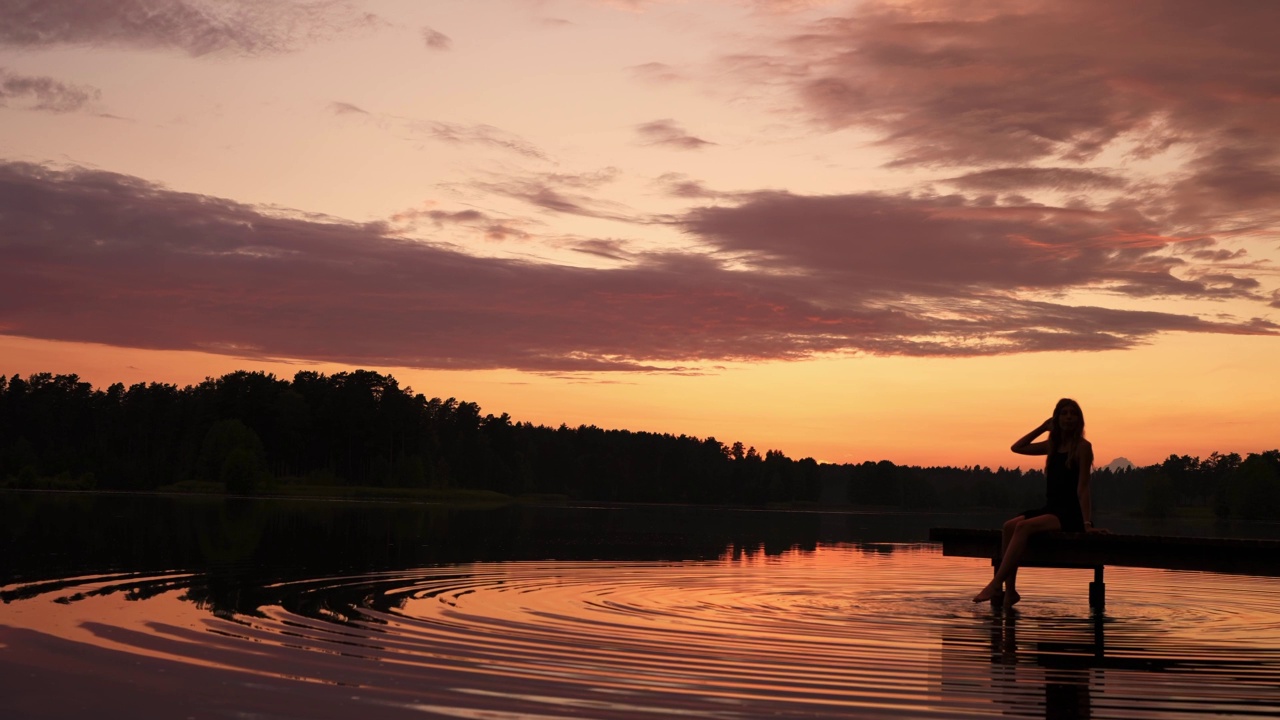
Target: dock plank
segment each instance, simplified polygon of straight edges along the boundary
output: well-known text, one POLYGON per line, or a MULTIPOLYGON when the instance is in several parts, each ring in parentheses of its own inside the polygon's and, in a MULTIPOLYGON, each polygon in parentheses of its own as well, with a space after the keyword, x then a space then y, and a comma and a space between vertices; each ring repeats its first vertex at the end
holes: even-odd
MULTIPOLYGON (((1124 566, 1280 577, 1280 541, 1270 540, 1086 533, 1049 532, 1033 535, 1021 565, 1045 567, 1079 567, 1124 566)), ((1001 538, 1000 530, 955 528, 932 528, 929 541, 943 544, 943 555, 993 559, 999 555, 1001 538)))

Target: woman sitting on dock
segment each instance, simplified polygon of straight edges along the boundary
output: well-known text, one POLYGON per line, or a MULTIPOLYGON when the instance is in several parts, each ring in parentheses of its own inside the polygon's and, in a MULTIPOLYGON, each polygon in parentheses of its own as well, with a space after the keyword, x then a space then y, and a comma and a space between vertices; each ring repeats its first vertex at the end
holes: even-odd
POLYGON ((1061 530, 1068 532, 1093 531, 1090 480, 1093 458, 1092 445, 1084 437, 1084 417, 1079 405, 1073 400, 1064 397, 1056 404, 1052 417, 1014 443, 1011 448, 1013 452, 1026 455, 1046 455, 1047 502, 1044 507, 1027 511, 1003 523, 1002 560, 992 580, 973 599, 974 603, 1001 599, 1006 606, 1017 603, 1020 598, 1015 587, 1018 563, 1030 536, 1036 533, 1061 530), (1048 440, 1037 442, 1033 441, 1047 430, 1048 440))

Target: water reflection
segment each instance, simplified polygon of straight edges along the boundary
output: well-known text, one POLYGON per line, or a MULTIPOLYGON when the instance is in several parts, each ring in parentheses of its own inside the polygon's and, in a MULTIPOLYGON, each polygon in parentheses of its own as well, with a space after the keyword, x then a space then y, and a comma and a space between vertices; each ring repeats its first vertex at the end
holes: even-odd
POLYGON ((1086 639, 1081 627, 1056 623, 1047 628, 1039 621, 1031 621, 1036 634, 1056 639, 1020 645, 1018 635, 1021 611, 995 611, 985 622, 971 626, 955 625, 944 630, 942 640, 942 683, 945 694, 961 692, 978 695, 989 694, 998 700, 1003 714, 1071 720, 1093 718, 1091 686, 1103 678, 1094 676, 1094 664, 1080 661, 1087 657, 1102 658, 1105 653, 1102 615, 1094 617, 1092 636, 1086 639), (976 657, 984 653, 989 663, 989 675, 970 676, 976 657))
POLYGON ((259 716, 278 718, 377 717, 706 717, 730 720, 763 717, 1161 717, 1274 715, 1280 711, 1280 581, 1146 570, 1109 572, 1110 603, 1106 615, 1090 613, 1078 571, 1023 570, 1023 604, 1004 614, 968 603, 974 581, 990 572, 985 561, 942 557, 936 547, 910 541, 910 519, 720 512, 674 508, 592 510, 511 508, 493 510, 245 503, 148 504, 149 524, 111 502, 88 513, 68 509, 11 537, 0 593, 0 717, 74 716, 75 688, 138 717, 259 716), (80 534, 73 542, 39 527, 80 534))

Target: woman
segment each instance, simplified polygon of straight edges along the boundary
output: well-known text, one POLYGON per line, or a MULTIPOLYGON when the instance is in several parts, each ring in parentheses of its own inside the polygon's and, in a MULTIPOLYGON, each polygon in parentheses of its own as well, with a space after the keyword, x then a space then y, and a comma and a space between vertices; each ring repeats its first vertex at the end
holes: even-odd
POLYGON ((992 580, 973 599, 974 603, 1002 599, 1007 606, 1017 603, 1020 599, 1015 587, 1018 563, 1030 536, 1035 533, 1060 530, 1070 532, 1093 531, 1090 480, 1093 457, 1092 445, 1084 437, 1084 418, 1078 402, 1065 398, 1058 401, 1051 418, 1013 444, 1010 450, 1023 455, 1046 455, 1047 503, 1045 507, 1027 511, 1003 524, 1002 560, 992 580), (1047 430, 1049 435, 1046 441, 1033 441, 1047 430))

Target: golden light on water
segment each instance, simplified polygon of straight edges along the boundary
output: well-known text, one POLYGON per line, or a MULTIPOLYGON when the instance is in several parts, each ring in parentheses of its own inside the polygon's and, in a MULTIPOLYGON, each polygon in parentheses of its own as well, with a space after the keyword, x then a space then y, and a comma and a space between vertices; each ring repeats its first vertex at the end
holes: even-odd
MULTIPOLYGON (((211 579, 198 574, 91 576, 0 588, 11 601, 0 607, 0 637, 7 665, 22 665, 31 676, 56 676, 95 665, 120 699, 136 684, 124 667, 165 674, 174 693, 207 685, 233 688, 249 710, 290 698, 290 717, 322 716, 341 707, 389 716, 524 717, 947 717, 996 714, 1036 717, 1066 702, 1070 717, 1231 715, 1280 712, 1280 579, 1118 568, 1108 569, 1108 606, 1104 615, 1091 616, 1086 591, 1091 571, 1027 568, 1019 578, 1025 601, 1007 615, 967 600, 991 570, 985 561, 943 557, 936 546, 911 544, 839 544, 767 555, 760 549, 729 549, 716 561, 541 561, 477 563, 275 582, 242 590, 257 594, 256 611, 214 614, 198 599, 211 579)), ((23 689, 13 677, 3 682, 11 692, 23 689)))

